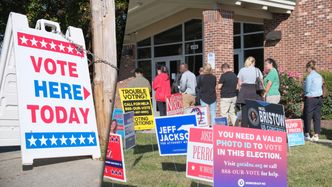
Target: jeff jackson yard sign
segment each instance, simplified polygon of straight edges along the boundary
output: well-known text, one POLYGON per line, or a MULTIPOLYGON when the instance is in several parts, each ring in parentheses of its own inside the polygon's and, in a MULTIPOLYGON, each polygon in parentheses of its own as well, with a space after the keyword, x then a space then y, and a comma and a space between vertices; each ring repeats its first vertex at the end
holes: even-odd
MULTIPOLYGON (((21 137, 22 164, 32 164, 34 158, 44 158, 83 155, 91 155, 96 158, 100 157, 100 154, 93 99, 91 95, 91 87, 86 54, 81 50, 77 49, 74 44, 70 43, 60 35, 55 33, 45 31, 45 25, 50 27, 56 32, 60 31, 59 24, 45 20, 38 20, 37 25, 38 29, 33 29, 29 28, 26 16, 18 14, 11 13, 9 17, 7 28, 5 37, 13 37, 12 44, 13 48, 14 60, 16 67, 18 99, 19 118, 21 137)), ((82 30, 77 28, 69 27, 66 34, 69 37, 76 43, 84 47, 84 40, 82 30)), ((9 46, 4 46, 10 49, 9 46)))

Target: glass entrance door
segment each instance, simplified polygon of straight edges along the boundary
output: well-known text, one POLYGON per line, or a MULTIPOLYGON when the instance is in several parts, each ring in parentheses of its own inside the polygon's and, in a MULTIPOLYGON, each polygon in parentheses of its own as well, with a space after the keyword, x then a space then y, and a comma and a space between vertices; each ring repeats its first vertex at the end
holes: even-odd
MULTIPOLYGON (((174 56, 172 57, 167 57, 155 58, 153 62, 152 75, 153 73, 153 81, 157 75, 157 70, 158 66, 166 66, 170 77, 170 87, 175 80, 178 72, 178 69, 183 60, 182 56, 174 56)), ((153 90, 152 95, 153 99, 153 103, 154 111, 156 116, 159 116, 159 112, 157 111, 155 99, 154 100, 155 94, 153 90)))
POLYGON ((243 66, 244 68, 243 53, 240 51, 242 50, 234 50, 234 73, 237 74, 238 74, 238 73, 243 66))

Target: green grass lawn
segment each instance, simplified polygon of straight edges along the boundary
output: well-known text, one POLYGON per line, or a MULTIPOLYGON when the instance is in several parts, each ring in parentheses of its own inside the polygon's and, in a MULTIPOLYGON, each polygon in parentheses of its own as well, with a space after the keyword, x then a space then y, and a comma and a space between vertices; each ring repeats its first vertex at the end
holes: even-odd
MULTIPOLYGON (((153 187, 158 186, 164 187, 169 186, 182 186, 203 187, 214 186, 210 183, 202 182, 186 178, 186 156, 173 156, 163 157, 159 156, 158 147, 156 143, 156 139, 155 134, 147 134, 137 133, 137 147, 125 152, 125 163, 127 179, 127 183, 113 183, 110 181, 105 181, 104 186, 137 186, 142 187, 149 186, 153 187)), ((288 154, 288 183, 290 187, 332 187, 332 144, 322 144, 307 142, 305 146, 292 147, 288 154)))

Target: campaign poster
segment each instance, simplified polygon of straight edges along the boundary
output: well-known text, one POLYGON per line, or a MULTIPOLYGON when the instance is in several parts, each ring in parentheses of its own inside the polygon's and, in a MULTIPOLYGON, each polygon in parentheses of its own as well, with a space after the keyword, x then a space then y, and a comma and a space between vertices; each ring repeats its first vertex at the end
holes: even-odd
POLYGON ((275 131, 271 131, 249 128, 244 128, 228 126, 215 125, 213 128, 213 137, 214 165, 214 186, 219 187, 224 187, 237 186, 241 187, 246 186, 257 186, 280 187, 287 187, 287 141, 285 132, 275 131))
MULTIPOLYGON (((84 155, 91 155, 95 158, 100 158, 100 152, 98 136, 92 92, 86 53, 78 48, 72 43, 55 33, 36 29, 32 29, 22 24, 18 26, 14 24, 12 34, 13 49, 12 57, 16 62, 11 65, 16 68, 16 74, 13 70, 13 75, 17 81, 18 108, 21 138, 22 165, 32 165, 34 159, 41 158, 49 158, 84 155)), ((77 40, 83 37, 82 30, 76 28, 72 28, 71 32, 74 37, 76 43, 84 49, 85 45, 84 40, 77 40)), ((16 19, 21 18, 16 14, 9 15, 16 19)), ((21 20, 21 24, 27 20, 21 20)))
POLYGON ((109 138, 108 144, 108 148, 106 154, 104 170, 104 177, 113 180, 122 182, 126 182, 125 167, 123 152, 123 150, 122 139, 120 135, 110 133, 109 138))
POLYGON ((228 125, 227 120, 227 118, 225 117, 218 117, 216 118, 215 119, 215 125, 222 125, 227 126, 228 125))
POLYGON ((305 144, 304 137, 303 128, 303 124, 302 119, 288 119, 286 120, 287 134, 288 142, 288 146, 292 146, 303 145, 305 144))
POLYGON ((166 98, 166 102, 167 116, 176 115, 178 115, 183 114, 184 110, 183 103, 183 99, 182 94, 178 93, 174 94, 172 94, 172 95, 166 98))
POLYGON ((189 138, 187 151, 186 172, 186 177, 190 178, 209 182, 213 182, 213 132, 211 128, 192 127, 189 131, 189 138))
POLYGON ((129 112, 124 114, 123 115, 125 132, 124 141, 124 149, 127 150, 135 146, 136 144, 136 135, 135 133, 133 120, 134 118, 134 112, 129 112))
POLYGON ((118 134, 122 136, 123 139, 125 135, 124 124, 123 110, 119 108, 114 108, 112 116, 111 128, 111 131, 113 130, 112 128, 116 128, 114 130, 116 134, 118 134))
POLYGON ((190 107, 186 107, 184 110, 184 114, 196 114, 197 120, 197 125, 200 127, 204 127, 209 126, 208 119, 208 112, 207 107, 203 106, 194 106, 190 107))
POLYGON ((119 88, 121 103, 122 101, 122 106, 124 113, 134 111, 134 126, 135 130, 147 130, 155 128, 154 123, 153 109, 152 107, 149 89, 147 88, 121 88, 120 90, 119 88))
POLYGON ((197 126, 197 122, 195 114, 188 114, 186 115, 179 115, 171 116, 157 117, 155 118, 156 128, 156 134, 159 150, 160 156, 181 155, 187 155, 187 147, 189 132, 190 127, 194 127, 197 126))
POLYGON ((246 99, 246 104, 243 110, 242 115, 242 119, 244 124, 248 124, 250 128, 253 128, 267 130, 279 131, 286 132, 285 114, 283 105, 277 104, 268 103, 263 101, 247 100, 246 99))

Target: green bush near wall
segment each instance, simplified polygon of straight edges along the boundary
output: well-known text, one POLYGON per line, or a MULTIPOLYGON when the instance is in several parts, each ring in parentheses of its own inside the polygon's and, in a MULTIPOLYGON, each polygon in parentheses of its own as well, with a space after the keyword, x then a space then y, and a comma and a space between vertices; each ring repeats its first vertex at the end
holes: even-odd
POLYGON ((322 76, 324 80, 328 90, 328 97, 324 98, 324 100, 322 110, 322 118, 328 120, 332 120, 332 72, 326 71, 319 72, 322 76))
POLYGON ((303 90, 303 86, 297 78, 292 76, 291 74, 285 72, 281 72, 283 73, 280 73, 280 85, 281 99, 280 104, 283 104, 285 109, 285 114, 287 118, 300 118, 302 115, 302 110, 303 90))
MULTIPOLYGON (((280 85, 281 99, 280 104, 283 104, 285 109, 285 114, 287 118, 299 118, 302 116, 303 96, 303 84, 296 75, 297 74, 286 72, 281 72, 280 75, 280 85)), ((328 97, 324 98, 323 102, 322 111, 322 119, 327 120, 332 120, 332 72, 327 71, 319 72, 323 77, 327 87, 329 93, 328 97)))

